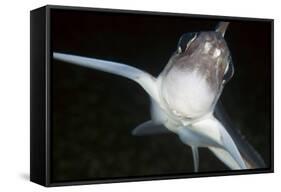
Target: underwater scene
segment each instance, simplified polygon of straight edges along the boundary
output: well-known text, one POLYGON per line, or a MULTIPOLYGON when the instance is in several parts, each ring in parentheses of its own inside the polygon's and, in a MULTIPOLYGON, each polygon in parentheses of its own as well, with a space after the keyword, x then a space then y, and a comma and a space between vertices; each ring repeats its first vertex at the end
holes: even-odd
POLYGON ((237 172, 247 170, 267 169, 271 167, 272 101, 271 83, 272 73, 272 23, 268 20, 224 18, 193 16, 101 11, 89 11, 54 9, 51 13, 51 47, 52 51, 51 72, 51 178, 53 182, 84 181, 109 179, 188 175, 237 172))

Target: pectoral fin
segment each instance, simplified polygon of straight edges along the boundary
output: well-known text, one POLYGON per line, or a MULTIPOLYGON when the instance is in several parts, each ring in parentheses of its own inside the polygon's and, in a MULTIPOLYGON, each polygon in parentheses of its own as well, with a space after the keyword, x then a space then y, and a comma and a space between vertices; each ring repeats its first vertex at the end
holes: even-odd
POLYGON ((132 135, 137 136, 157 135, 158 134, 166 134, 171 133, 164 125, 155 123, 154 122, 150 120, 150 121, 145 122, 136 127, 132 132, 132 135))
MULTIPOLYGON (((210 117, 212 118, 207 119, 208 124, 203 124, 204 125, 206 129, 204 133, 204 129, 205 128, 201 127, 203 133, 221 145, 220 149, 223 149, 221 150, 216 150, 216 148, 212 148, 211 151, 213 151, 216 156, 224 163, 232 169, 237 168, 237 164, 239 167, 239 169, 245 169, 247 168, 243 159, 235 143, 225 128, 215 117, 210 117), (207 130, 211 127, 213 131, 217 134, 208 134, 207 130), (208 126, 209 128, 206 127, 208 126)), ((213 146, 209 146, 209 148, 211 147, 215 147, 213 146)))
POLYGON ((192 124, 188 127, 181 128, 178 133, 180 138, 182 142, 192 147, 207 147, 224 163, 228 166, 233 169, 245 169, 247 168, 244 161, 233 140, 220 122, 213 117, 205 119, 192 124))
POLYGON ((242 134, 238 128, 234 127, 234 125, 223 106, 222 102, 220 100, 216 105, 214 116, 223 124, 223 125, 235 143, 245 162, 246 162, 247 168, 264 168, 267 166, 266 165, 260 154, 258 152, 246 139, 246 137, 242 135, 242 134))
POLYGON ((199 166, 199 156, 198 147, 213 147, 220 148, 221 146, 218 142, 212 139, 208 136, 202 133, 194 131, 193 129, 195 127, 184 127, 179 129, 178 134, 181 141, 187 145, 191 146, 193 158, 194 164, 194 171, 197 172, 198 172, 199 166))
MULTIPOLYGON (((220 123, 220 129, 222 140, 222 144, 224 148, 231 156, 237 163, 239 165, 240 169, 247 169, 246 165, 236 145, 231 137, 222 125, 220 123)), ((225 158, 224 163, 225 161, 227 165, 227 159, 229 158, 225 158)))
POLYGON ((62 61, 70 63, 77 65, 94 69, 114 74, 122 76, 132 80, 136 82, 141 85, 144 89, 154 100, 158 101, 158 92, 156 87, 155 78, 149 74, 141 70, 131 66, 124 64, 116 62, 92 58, 67 54, 54 52, 53 54, 53 58, 62 61))
POLYGON ((240 167, 239 165, 232 157, 227 151, 221 148, 209 147, 209 151, 210 149, 215 155, 218 159, 219 159, 231 169, 233 170, 237 170, 241 168, 240 167))
POLYGON ((221 145, 218 142, 207 135, 203 133, 198 132, 193 128, 197 128, 192 125, 192 129, 190 125, 190 127, 184 127, 179 129, 178 134, 181 141, 187 145, 191 146, 204 147, 211 147, 209 146, 215 147, 219 147, 220 149, 221 145))

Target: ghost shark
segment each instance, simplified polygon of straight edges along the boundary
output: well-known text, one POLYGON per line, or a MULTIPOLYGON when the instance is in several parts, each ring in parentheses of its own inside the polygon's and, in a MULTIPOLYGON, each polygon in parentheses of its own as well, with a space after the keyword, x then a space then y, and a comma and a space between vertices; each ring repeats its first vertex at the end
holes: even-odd
POLYGON ((229 22, 220 22, 215 31, 209 31, 194 33, 186 33, 180 39, 176 51, 171 57, 167 65, 157 78, 141 70, 131 66, 116 62, 97 59, 55 52, 53 54, 53 58, 58 60, 122 76, 137 82, 149 95, 151 99, 151 120, 145 122, 137 127, 132 131, 133 135, 145 135, 169 132, 177 134, 182 142, 191 147, 193 156, 194 166, 194 171, 197 172, 199 167, 199 155, 198 148, 205 147, 212 151, 215 155, 220 160, 231 169, 235 170, 240 169, 246 169, 263 166, 263 162, 257 153, 249 145, 245 145, 245 141, 234 131, 233 138, 230 134, 231 130, 226 128, 224 123, 217 118, 214 112, 219 113, 216 107, 220 104, 217 104, 224 87, 234 74, 234 69, 231 58, 230 52, 224 37, 229 22), (238 147, 241 143, 248 147, 239 150, 238 147))

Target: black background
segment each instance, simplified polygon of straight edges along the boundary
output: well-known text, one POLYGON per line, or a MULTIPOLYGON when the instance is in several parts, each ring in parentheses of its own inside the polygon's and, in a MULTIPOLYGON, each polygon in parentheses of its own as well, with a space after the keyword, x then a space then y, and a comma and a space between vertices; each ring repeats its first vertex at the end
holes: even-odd
MULTIPOLYGON (((150 119, 149 106, 149 97, 141 87, 134 82, 125 78, 53 60, 52 65, 52 118, 51 141, 51 179, 56 182, 67 181, 75 181, 136 176, 173 175, 187 173, 193 173, 193 164, 191 151, 189 147, 180 142, 176 135, 165 135, 141 137, 132 136, 131 131, 139 124, 150 119)), ((150 15, 127 13, 119 13, 92 11, 64 10, 51 10, 51 45, 53 51, 79 55, 120 62, 134 66, 157 76, 162 70, 175 50, 179 39, 182 34, 187 32, 213 30, 220 20, 191 17, 150 15)), ((226 86, 221 97, 227 112, 233 122, 235 128, 239 129, 247 139, 261 155, 269 167, 270 160, 270 131, 271 65, 271 26, 269 21, 244 21, 230 20, 231 22, 225 37, 232 54, 235 70, 234 77, 226 86)), ((229 169, 215 157, 209 150, 201 148, 199 153, 200 157, 200 172, 224 171, 229 169)))

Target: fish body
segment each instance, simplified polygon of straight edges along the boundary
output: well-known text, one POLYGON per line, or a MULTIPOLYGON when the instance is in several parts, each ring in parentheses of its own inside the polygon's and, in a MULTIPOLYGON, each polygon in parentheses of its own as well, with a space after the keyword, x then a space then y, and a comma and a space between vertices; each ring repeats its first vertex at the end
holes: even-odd
POLYGON ((216 30, 194 33, 188 33, 183 35, 180 39, 176 50, 163 70, 157 78, 141 70, 128 65, 115 62, 54 52, 52 57, 55 59, 90 68, 107 72, 128 78, 136 82, 144 88, 151 98, 151 120, 143 123, 133 130, 133 135, 143 135, 172 132, 178 135, 180 140, 185 144, 191 147, 193 153, 194 165, 194 170, 198 172, 199 164, 199 158, 198 147, 207 147, 225 164, 232 169, 246 169, 248 168, 233 139, 225 128, 222 122, 214 116, 215 107, 225 85, 233 76, 234 70, 229 49, 225 40, 224 35, 229 22, 220 22, 216 30))
POLYGON ((226 81, 224 76, 231 67, 228 66, 233 64, 231 62, 230 52, 226 43, 223 37, 223 34, 215 31, 208 32, 194 33, 191 37, 188 33, 187 35, 190 39, 185 46, 184 36, 180 39, 177 51, 173 54, 164 70, 159 76, 159 89, 162 101, 172 114, 186 123, 191 122, 213 112, 216 103, 221 93, 226 81))

